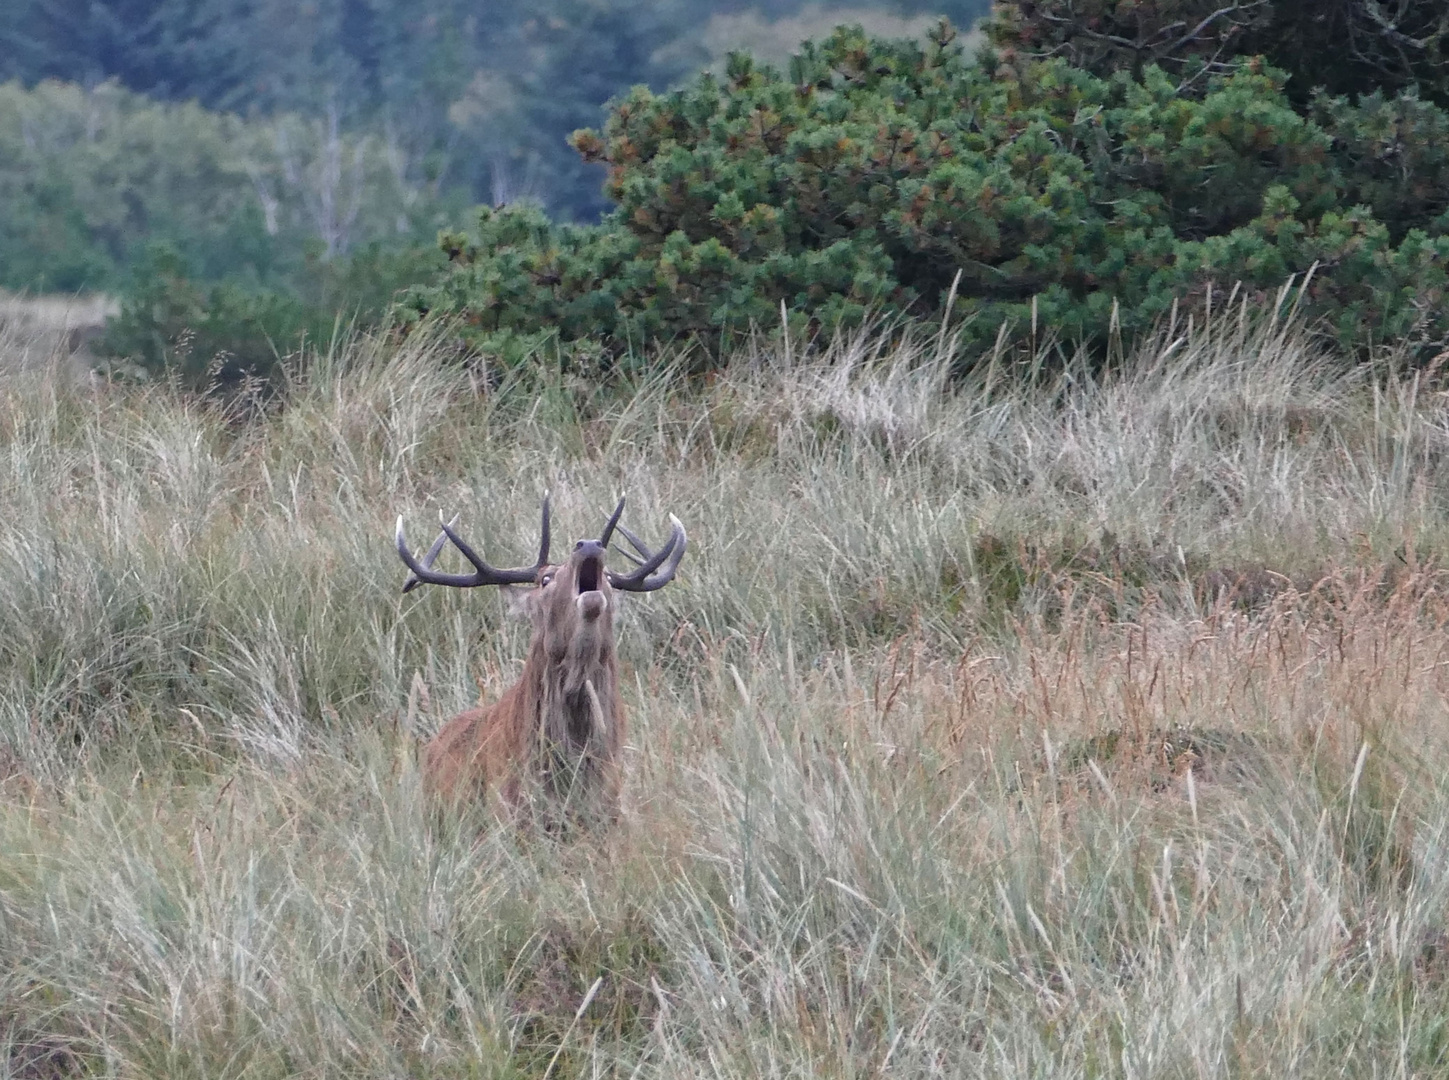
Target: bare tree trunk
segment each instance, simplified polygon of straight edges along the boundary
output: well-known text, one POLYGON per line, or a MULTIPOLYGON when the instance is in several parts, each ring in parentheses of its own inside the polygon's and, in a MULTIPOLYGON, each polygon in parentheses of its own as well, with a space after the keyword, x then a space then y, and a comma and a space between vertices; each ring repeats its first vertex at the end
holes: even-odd
POLYGON ((255 162, 248 160, 247 165, 247 172, 253 184, 264 218, 264 227, 268 236, 277 236, 279 229, 278 213, 280 205, 280 198, 273 193, 262 172, 255 162))
POLYGON ((340 113, 335 101, 330 102, 321 125, 313 128, 316 138, 313 168, 307 168, 284 123, 277 127, 277 148, 287 182, 298 191, 310 221, 324 245, 324 258, 331 259, 346 252, 350 246, 352 229, 360 212, 363 192, 363 164, 367 143, 366 135, 350 146, 340 130, 340 113))

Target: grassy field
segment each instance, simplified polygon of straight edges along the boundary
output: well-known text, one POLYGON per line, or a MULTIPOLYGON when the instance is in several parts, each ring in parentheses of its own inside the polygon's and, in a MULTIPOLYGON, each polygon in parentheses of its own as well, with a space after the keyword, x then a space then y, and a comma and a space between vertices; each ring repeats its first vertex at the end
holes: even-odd
POLYGON ((1440 555, 1449 540, 1449 397, 1407 375, 1349 368, 1264 312, 1234 310, 1168 330, 1103 380, 1081 370, 1041 377, 999 358, 962 385, 947 381, 948 342, 843 341, 820 358, 764 341, 705 384, 664 375, 629 392, 590 392, 561 377, 493 390, 420 335, 400 349, 364 340, 310 362, 279 407, 250 420, 163 388, 91 384, 30 363, 0 386, 0 1076, 236 1077, 905 1076, 1055 1077, 1428 1076, 1449 1072, 1449 593, 1440 555), (661 538, 671 510, 690 527, 691 546, 678 583, 628 605, 620 626, 629 729, 624 821, 616 830, 563 842, 472 819, 432 823, 420 802, 417 745, 453 712, 500 691, 519 670, 527 633, 488 591, 398 593, 404 573, 389 540, 397 513, 423 538, 441 508, 499 562, 528 557, 543 488, 552 489, 558 537, 594 535, 619 491, 636 532, 661 538))

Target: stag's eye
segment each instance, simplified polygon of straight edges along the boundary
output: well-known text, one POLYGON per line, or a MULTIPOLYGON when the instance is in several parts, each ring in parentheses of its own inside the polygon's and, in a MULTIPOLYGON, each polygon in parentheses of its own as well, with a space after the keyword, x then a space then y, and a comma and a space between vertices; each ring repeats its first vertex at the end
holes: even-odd
POLYGON ((552 573, 544 574, 540 579, 540 586, 546 587, 551 583, 554 577, 552 573))

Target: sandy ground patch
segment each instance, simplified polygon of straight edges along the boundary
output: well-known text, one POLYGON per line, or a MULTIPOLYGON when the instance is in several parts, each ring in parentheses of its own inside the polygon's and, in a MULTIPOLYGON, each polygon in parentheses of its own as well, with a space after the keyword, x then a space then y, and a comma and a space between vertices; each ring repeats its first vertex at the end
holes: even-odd
POLYGON ((53 363, 80 376, 89 372, 95 360, 90 345, 104 330, 106 320, 120 310, 115 300, 104 295, 74 296, 67 295, 28 296, 0 291, 0 374, 53 363))

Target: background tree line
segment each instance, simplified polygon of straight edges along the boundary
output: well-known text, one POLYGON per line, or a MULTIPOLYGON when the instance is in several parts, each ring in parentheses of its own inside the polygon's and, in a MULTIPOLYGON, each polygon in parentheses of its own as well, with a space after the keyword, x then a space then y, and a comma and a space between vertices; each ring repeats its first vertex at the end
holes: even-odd
POLYGON ((641 341, 700 340, 712 348, 785 310, 793 324, 829 329, 882 313, 957 320, 972 341, 1041 321, 1069 339, 1096 342, 1143 329, 1182 299, 1241 284, 1263 291, 1306 280, 1308 310, 1354 349, 1396 339, 1431 357, 1445 349, 1449 216, 1449 87, 1444 55, 1449 15, 1436 0, 1015 0, 999 3, 970 42, 944 22, 927 36, 898 9, 865 11, 865 26, 821 36, 782 56, 780 40, 847 13, 787 5, 621 5, 608 0, 556 0, 521 11, 322 0, 297 8, 158 0, 121 19, 118 4, 27 0, 28 25, 48 32, 10 51, 33 77, 67 54, 71 68, 175 97, 194 66, 191 95, 208 105, 160 104, 117 85, 13 87, 9 137, 23 163, 47 145, 25 113, 39 98, 70 104, 67 124, 45 122, 70 156, 45 183, 23 190, 54 237, 93 238, 114 265, 137 268, 111 342, 116 353, 205 373, 223 355, 234 373, 266 369, 283 341, 324 332, 339 308, 377 318, 399 286, 411 285, 401 316, 461 318, 471 348, 515 364, 546 348, 593 369, 641 360, 641 341), (487 206, 470 232, 446 231, 440 252, 420 240, 479 200, 487 206), (174 153, 163 144, 189 125, 208 131, 174 153), (713 56, 744 41, 773 60, 713 56), (562 133, 599 116, 601 100, 614 100, 602 126, 562 133), (186 184, 230 193, 186 201, 186 184))
POLYGON ((678 0, 642 5, 613 0, 548 0, 528 5, 478 0, 12 0, 0 6, 0 288, 33 291, 103 290, 128 296, 128 311, 147 314, 116 329, 114 348, 158 362, 184 338, 190 363, 210 367, 209 355, 227 354, 229 369, 263 367, 300 334, 328 334, 336 316, 378 318, 398 288, 424 279, 443 262, 434 240, 440 227, 461 223, 465 206, 531 200, 559 220, 595 220, 607 209, 601 168, 587 164, 566 143, 571 130, 601 122, 606 102, 639 83, 663 90, 740 45, 780 56, 795 42, 845 18, 889 35, 920 32, 936 9, 970 22, 987 0, 851 0, 846 6, 787 0, 724 3, 678 0))
POLYGON ((245 116, 334 118, 346 133, 368 132, 386 140, 396 172, 409 184, 466 191, 473 200, 494 203, 527 194, 539 199, 556 217, 590 219, 606 210, 597 170, 588 170, 564 142, 571 130, 599 123, 605 102, 638 83, 664 90, 753 36, 777 23, 796 40, 843 22, 897 18, 942 13, 967 26, 985 11, 987 0, 856 0, 836 5, 787 0, 666 0, 645 4, 598 0, 321 0, 10 0, 0 7, 0 81, 13 79, 28 87, 49 78, 93 87, 110 80, 159 102, 196 102, 207 109, 245 116))
POLYGON ((358 248, 385 242, 408 244, 430 235, 472 200, 411 175, 385 133, 343 130, 334 114, 289 114, 249 120, 187 103, 160 103, 108 81, 92 87, 47 80, 28 90, 16 81, 0 87, 0 286, 37 291, 74 291, 121 286, 154 245, 165 244, 202 280, 234 279, 259 284, 285 278, 310 258, 325 261, 358 248))

